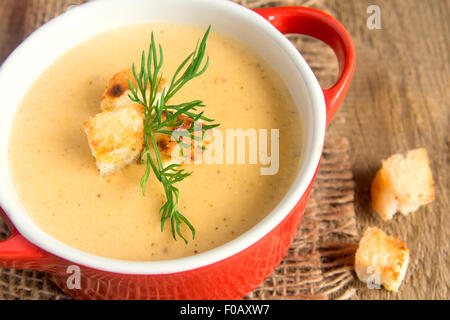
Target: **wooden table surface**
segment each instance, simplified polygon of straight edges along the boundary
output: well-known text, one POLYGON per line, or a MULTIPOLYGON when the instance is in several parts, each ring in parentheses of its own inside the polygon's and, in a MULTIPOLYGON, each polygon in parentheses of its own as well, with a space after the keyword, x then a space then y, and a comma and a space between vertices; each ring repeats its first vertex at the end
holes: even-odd
MULTIPOLYGON (((353 149, 352 158, 354 176, 357 186, 357 213, 360 232, 370 225, 375 225, 406 242, 411 253, 411 257, 407 275, 399 293, 395 294, 382 290, 370 290, 360 283, 357 297, 363 299, 449 299, 448 291, 450 283, 449 268, 449 225, 445 222, 449 211, 449 168, 450 52, 450 1, 442 0, 386 0, 382 1, 352 0, 327 0, 327 4, 353 37, 357 53, 357 67, 354 79, 346 99, 337 115, 337 120, 329 127, 329 134, 346 136, 350 141, 353 149), (380 160, 394 153, 403 152, 416 147, 425 147, 430 155, 436 190, 436 199, 433 203, 406 217, 398 216, 390 223, 382 222, 370 209, 369 187, 374 174, 380 165, 380 160), (366 25, 368 5, 377 4, 381 11, 381 29, 369 30, 366 25)), ((25 37, 24 16, 28 0, 0 0, 0 64, 25 37)))

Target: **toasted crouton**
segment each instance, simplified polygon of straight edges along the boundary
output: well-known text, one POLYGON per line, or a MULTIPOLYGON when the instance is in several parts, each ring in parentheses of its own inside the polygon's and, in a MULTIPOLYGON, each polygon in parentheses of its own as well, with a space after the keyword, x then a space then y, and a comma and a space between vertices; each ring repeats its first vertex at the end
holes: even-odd
POLYGON ((372 208, 385 220, 390 220, 395 214, 398 211, 405 215, 417 210, 421 206, 426 204, 434 200, 434 184, 428 158, 427 151, 423 148, 409 151, 406 155, 396 154, 382 161, 382 167, 376 174, 371 188, 372 208))
MULTIPOLYGON (((134 77, 133 73, 131 69, 127 69, 120 72, 116 74, 110 79, 108 84, 105 90, 102 95, 101 100, 100 106, 102 111, 111 111, 117 108, 134 104, 142 108, 139 104, 133 102, 129 97, 131 93, 128 81, 129 79, 132 85, 134 85, 137 83, 134 77)), ((159 88, 159 92, 161 92, 165 81, 162 77, 159 88)), ((147 92, 148 96, 150 91, 148 87, 147 92)))
POLYGON ((397 292, 405 276, 409 259, 409 251, 404 243, 397 238, 387 236, 384 232, 374 227, 368 227, 359 243, 355 258, 355 270, 358 278, 362 281, 372 285, 382 285, 388 290, 397 292))
MULTIPOLYGON (((132 71, 128 69, 115 74, 110 80, 101 98, 101 106, 102 112, 85 122, 84 126, 92 153, 97 161, 97 166, 102 176, 120 169, 126 165, 135 161, 141 154, 143 150, 144 133, 143 126, 143 109, 141 105, 132 101, 128 96, 131 92, 128 82, 128 78, 132 85, 136 84, 132 71)), ((175 138, 176 134, 189 129, 194 123, 192 118, 179 115, 178 120, 183 123, 177 127, 169 127, 164 129, 175 133, 175 135, 163 134, 159 133, 155 135, 156 141, 162 157, 163 166, 167 166, 174 163, 189 163, 197 157, 211 141, 211 135, 207 134, 205 138, 199 142, 188 137, 178 136, 184 145, 182 149, 175 138)), ((160 84, 159 92, 161 92, 165 81, 162 77, 160 84)), ((197 123, 202 124, 199 120, 197 123)))
MULTIPOLYGON (((183 122, 180 126, 172 128, 165 128, 168 130, 173 132, 173 135, 161 134, 154 135, 160 152, 163 157, 163 161, 166 166, 173 163, 190 163, 195 162, 203 152, 206 147, 212 142, 212 136, 208 130, 205 135, 200 141, 183 135, 183 134, 188 134, 188 130, 194 125, 200 126, 204 124, 200 121, 197 121, 195 125, 193 120, 193 119, 186 116, 179 116, 178 120, 183 122)), ((200 132, 196 132, 194 136, 201 138, 200 132)))
POLYGON ((102 176, 120 169, 126 165, 135 161, 140 155, 143 149, 144 134, 143 131, 143 114, 134 106, 126 106, 118 108, 113 111, 106 111, 98 114, 84 123, 84 128, 87 135, 90 147, 93 155, 96 159, 97 166, 102 176))

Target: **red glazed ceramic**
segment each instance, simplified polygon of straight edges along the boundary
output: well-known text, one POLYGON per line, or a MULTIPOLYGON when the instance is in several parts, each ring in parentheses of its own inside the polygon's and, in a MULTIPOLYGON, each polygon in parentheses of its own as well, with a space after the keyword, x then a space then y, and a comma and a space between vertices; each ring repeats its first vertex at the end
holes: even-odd
POLYGON ((298 230, 320 160, 326 128, 345 96, 355 69, 355 51, 350 37, 341 24, 329 15, 315 9, 299 7, 285 7, 262 9, 252 11, 228 1, 190 0, 129 0, 125 7, 122 0, 98 0, 72 9, 40 28, 12 53, 0 70, 0 93, 3 98, 0 110, 0 200, 1 212, 12 231, 12 235, 0 243, 0 267, 40 270, 48 272, 61 289, 77 299, 234 299, 243 297, 262 282, 280 262, 298 230), (42 72, 60 56, 76 45, 100 33, 127 25, 163 21, 181 24, 191 24, 205 27, 211 24, 213 30, 242 41, 272 64, 284 80, 300 113, 303 123, 303 153, 301 166, 294 183, 279 205, 257 225, 236 239, 215 249, 193 256, 174 260, 151 262, 137 262, 109 259, 82 252, 59 241, 42 231, 30 218, 15 192, 8 168, 7 148, 9 134, 14 114, 27 90, 42 72), (335 51, 340 67, 340 77, 332 88, 323 90, 299 52, 282 34, 295 33, 312 36, 328 44, 335 51), (67 281, 73 265, 79 266, 81 278, 80 289, 68 289, 67 281))

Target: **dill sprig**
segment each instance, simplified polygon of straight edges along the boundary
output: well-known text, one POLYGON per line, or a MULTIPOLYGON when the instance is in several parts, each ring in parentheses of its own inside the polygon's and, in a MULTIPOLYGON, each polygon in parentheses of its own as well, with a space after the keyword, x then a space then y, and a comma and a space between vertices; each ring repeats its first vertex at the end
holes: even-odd
MULTIPOLYGON (((183 180, 193 173, 180 168, 181 164, 174 164, 164 167, 154 134, 165 134, 172 135, 173 131, 169 129, 181 126, 184 122, 178 117, 186 116, 194 120, 192 124, 186 131, 176 131, 181 136, 185 136, 199 142, 205 135, 206 131, 218 126, 219 124, 204 125, 200 127, 193 126, 195 122, 201 120, 209 122, 213 121, 196 110, 205 106, 201 100, 196 100, 184 103, 173 105, 168 104, 171 98, 188 82, 204 73, 209 65, 209 56, 204 63, 207 39, 210 32, 209 26, 200 43, 197 42, 195 49, 179 66, 173 76, 168 87, 163 88, 158 100, 157 96, 161 85, 163 58, 163 51, 161 45, 156 46, 153 31, 151 35, 151 43, 147 54, 143 50, 139 74, 134 64, 132 68, 135 84, 128 79, 128 83, 131 91, 130 99, 144 106, 144 150, 141 156, 141 162, 147 166, 140 182, 143 195, 145 195, 147 181, 152 170, 165 189, 166 203, 160 208, 161 220, 161 231, 163 231, 166 220, 170 220, 172 234, 175 240, 177 234, 187 243, 186 239, 179 228, 183 223, 191 230, 193 239, 195 237, 195 229, 185 216, 178 211, 179 191, 175 184, 183 180), (151 149, 154 150, 156 161, 151 157, 151 149)), ((180 145, 180 150, 187 146, 181 139, 175 139, 180 145)))

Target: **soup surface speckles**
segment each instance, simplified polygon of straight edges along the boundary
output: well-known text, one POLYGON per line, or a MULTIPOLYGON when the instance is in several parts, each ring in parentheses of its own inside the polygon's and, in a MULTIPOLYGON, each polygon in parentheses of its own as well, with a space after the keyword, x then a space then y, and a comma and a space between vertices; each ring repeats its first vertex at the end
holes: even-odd
POLYGON ((49 67, 30 89, 16 115, 10 138, 9 161, 16 190, 33 218, 42 229, 56 238, 78 249, 101 256, 129 260, 165 260, 197 254, 221 245, 239 236, 263 219, 281 200, 293 181, 300 157, 300 120, 289 94, 274 70, 244 45, 214 32, 208 38, 207 51, 211 63, 205 74, 185 86, 174 98, 173 103, 202 99, 206 105, 206 115, 220 123, 222 132, 228 128, 280 129, 280 170, 275 176, 260 176, 260 165, 186 165, 187 171, 193 171, 193 175, 180 183, 180 210, 196 228, 196 237, 193 241, 189 231, 184 225, 182 231, 190 241, 187 245, 181 240, 174 241, 170 232, 170 224, 161 232, 159 209, 165 200, 162 187, 152 175, 148 183, 146 197, 142 196, 139 182, 144 170, 143 165, 135 164, 108 176, 100 177, 83 131, 82 122, 100 111, 100 98, 111 76, 139 61, 142 50, 148 48, 151 30, 164 49, 164 76, 170 77, 184 58, 194 49, 196 41, 205 33, 203 29, 179 25, 154 24, 133 26, 100 35, 74 48, 49 67))

